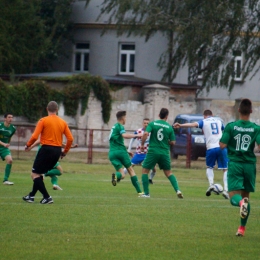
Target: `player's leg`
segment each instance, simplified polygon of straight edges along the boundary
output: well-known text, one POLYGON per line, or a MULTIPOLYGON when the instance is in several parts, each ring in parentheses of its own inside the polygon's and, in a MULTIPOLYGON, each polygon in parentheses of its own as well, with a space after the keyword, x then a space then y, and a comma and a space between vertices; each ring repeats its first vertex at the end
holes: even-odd
POLYGON ((224 189, 222 193, 222 195, 225 199, 229 199, 228 189, 227 178, 227 169, 228 165, 227 150, 226 148, 222 150, 222 149, 219 148, 218 156, 217 159, 218 169, 222 169, 223 171, 223 179, 224 189))
POLYGON ((112 173, 112 178, 111 182, 113 186, 116 186, 117 184, 117 180, 119 180, 119 181, 125 176, 122 163, 120 159, 120 154, 117 152, 112 152, 110 151, 108 155, 110 161, 114 168, 115 168, 116 172, 114 173, 112 173), (118 170, 122 168, 122 173, 118 170))
POLYGON ((153 184, 153 179, 156 173, 156 168, 155 167, 150 171, 149 182, 151 184, 153 184))
POLYGON ((142 191, 140 187, 140 182, 139 184, 138 178, 135 173, 133 167, 131 165, 128 167, 127 168, 127 164, 126 166, 129 174, 131 176, 130 178, 133 186, 134 186, 138 194, 142 194, 142 191))
POLYGON ((12 157, 9 149, 6 148, 3 152, 4 156, 3 154, 6 164, 4 176, 3 184, 9 185, 13 185, 14 183, 9 181, 9 177, 11 172, 12 164, 12 157))
POLYGON ((62 175, 63 171, 63 170, 59 162, 57 162, 54 167, 54 168, 49 171, 44 175, 47 176, 51 177, 51 182, 53 186, 53 189, 56 190, 62 190, 62 189, 58 184, 58 177, 56 177, 62 175))
POLYGON ((139 197, 150 197, 149 186, 149 180, 148 176, 150 169, 152 169, 154 168, 156 164, 158 159, 158 155, 154 154, 152 154, 148 152, 143 162, 142 167, 142 179, 144 194, 145 195, 139 197))
POLYGON ((209 184, 209 186, 207 190, 206 191, 206 196, 210 196, 212 191, 215 188, 213 187, 214 181, 214 173, 213 168, 214 168, 217 157, 216 149, 214 148, 212 149, 208 149, 206 152, 206 164, 207 168, 206 170, 206 174, 209 184))

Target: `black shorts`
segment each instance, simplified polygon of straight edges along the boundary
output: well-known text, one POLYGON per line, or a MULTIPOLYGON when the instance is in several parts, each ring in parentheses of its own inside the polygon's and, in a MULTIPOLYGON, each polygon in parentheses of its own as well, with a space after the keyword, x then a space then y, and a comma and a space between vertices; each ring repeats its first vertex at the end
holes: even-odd
POLYGON ((58 161, 61 155, 61 147, 45 145, 43 145, 39 150, 34 161, 34 162, 32 170, 33 173, 43 174, 46 173, 53 168, 58 161))

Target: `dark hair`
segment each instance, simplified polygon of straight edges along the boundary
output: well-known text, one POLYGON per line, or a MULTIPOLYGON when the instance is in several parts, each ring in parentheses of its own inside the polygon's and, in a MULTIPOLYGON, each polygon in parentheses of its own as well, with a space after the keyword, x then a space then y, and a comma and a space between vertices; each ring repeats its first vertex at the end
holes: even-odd
POLYGON ((212 116, 213 115, 212 111, 207 109, 207 110, 204 111, 203 115, 206 116, 212 116))
POLYGON ((52 113, 59 111, 58 110, 58 106, 57 102, 53 101, 50 101, 47 106, 47 110, 52 113))
POLYGON ((117 119, 119 120, 124 116, 126 116, 126 111, 118 111, 116 114, 117 119))
POLYGON ((168 116, 169 112, 170 111, 166 108, 162 108, 160 111, 159 117, 161 118, 159 119, 164 119, 168 116))
POLYGON ((143 121, 150 121, 150 119, 148 118, 144 118, 143 121))
POLYGON ((243 115, 250 115, 248 114, 252 113, 252 104, 251 100, 247 99, 242 99, 242 100, 239 106, 239 112, 243 115))
POLYGON ((5 113, 4 116, 4 118, 7 118, 8 115, 12 115, 13 117, 13 114, 11 113, 5 113))

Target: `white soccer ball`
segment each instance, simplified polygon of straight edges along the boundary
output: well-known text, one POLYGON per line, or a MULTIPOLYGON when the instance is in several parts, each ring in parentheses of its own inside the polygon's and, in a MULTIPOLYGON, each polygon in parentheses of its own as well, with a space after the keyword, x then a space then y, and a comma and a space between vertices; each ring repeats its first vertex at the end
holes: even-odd
POLYGON ((223 186, 220 184, 214 184, 213 187, 214 185, 214 189, 211 191, 215 194, 218 195, 222 193, 223 191, 223 186))

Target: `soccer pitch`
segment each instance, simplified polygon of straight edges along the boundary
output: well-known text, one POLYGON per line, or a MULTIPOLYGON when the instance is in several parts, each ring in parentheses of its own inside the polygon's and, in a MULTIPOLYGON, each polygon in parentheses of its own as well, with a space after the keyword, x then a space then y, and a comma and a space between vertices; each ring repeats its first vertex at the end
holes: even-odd
MULTIPOLYGON (((92 165, 62 161, 64 173, 59 179, 59 185, 64 189, 60 191, 53 191, 49 177, 45 177, 45 184, 50 194, 54 200, 54 204, 46 205, 40 205, 41 193, 37 193, 34 203, 27 203, 22 200, 22 196, 27 195, 33 185, 30 176, 32 161, 16 160, 13 166, 10 180, 16 184, 12 186, 2 185, 0 189, 1 224, 0 241, 0 259, 24 260, 33 259, 132 259, 172 259, 176 260, 205 259, 217 260, 222 259, 259 259, 260 251, 258 244, 260 233, 260 208, 259 179, 256 185, 257 191, 251 195, 251 212, 248 222, 245 237, 236 237, 235 234, 239 225, 239 208, 232 207, 229 201, 220 196, 212 194, 209 198, 204 195, 208 185, 204 169, 193 169, 173 168, 184 196, 183 200, 178 199, 168 180, 159 169, 150 188, 151 198, 138 198, 134 188, 128 176, 115 187, 111 186, 111 175, 113 168, 110 164, 92 165)), ((222 183, 222 171, 215 170, 215 183, 222 183)), ((141 180, 141 167, 135 167, 139 180, 141 180)), ((6 164, 2 162, 0 168, 2 173, 6 164)))

